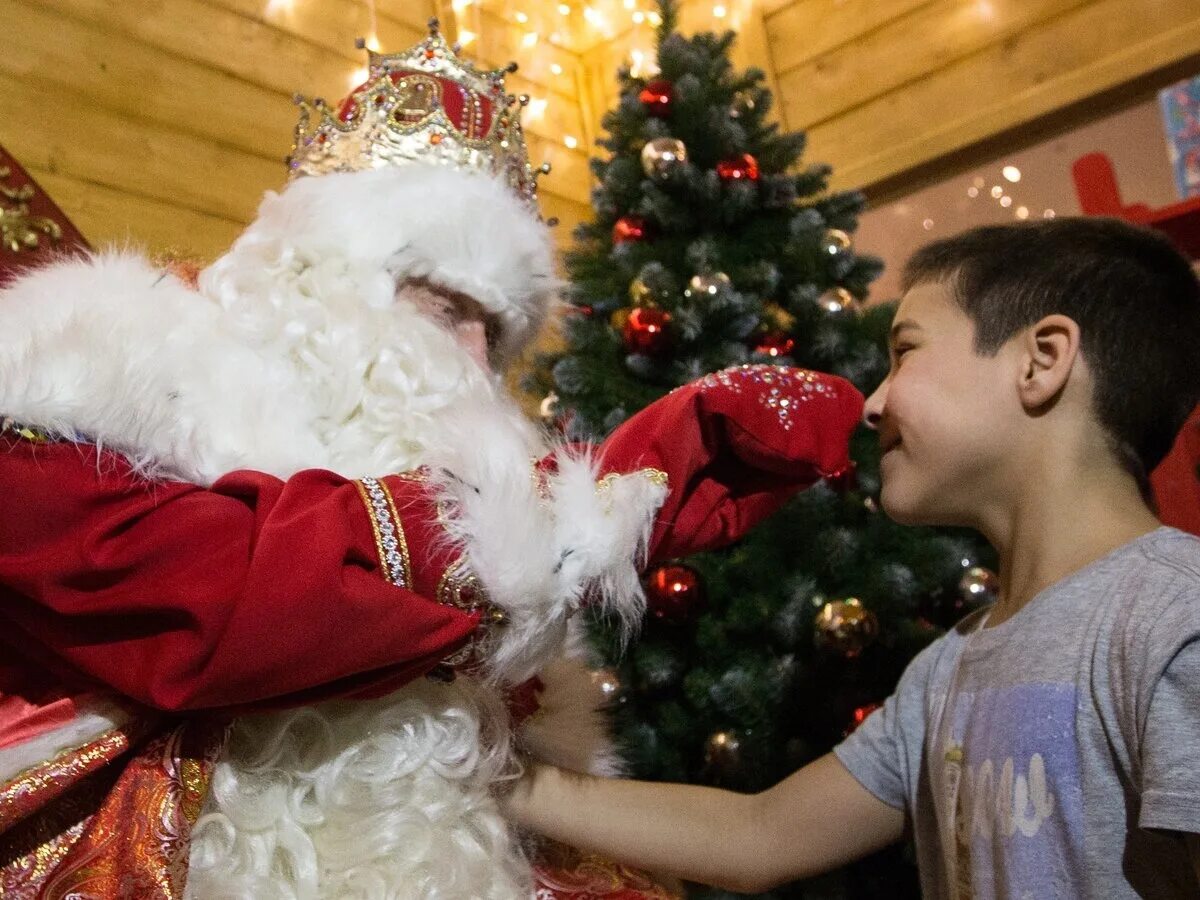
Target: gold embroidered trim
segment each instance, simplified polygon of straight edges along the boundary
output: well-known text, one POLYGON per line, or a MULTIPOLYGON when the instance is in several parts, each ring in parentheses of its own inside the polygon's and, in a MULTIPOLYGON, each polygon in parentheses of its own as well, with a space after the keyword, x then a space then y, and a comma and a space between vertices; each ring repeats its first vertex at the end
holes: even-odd
POLYGON ((0 433, 11 434, 23 439, 38 443, 49 443, 50 439, 48 435, 36 429, 21 425, 10 418, 0 418, 0 433))
POLYGON ((412 588, 411 564, 407 542, 394 500, 386 485, 374 478, 366 477, 355 482, 369 515, 383 573, 386 580, 397 587, 412 588))

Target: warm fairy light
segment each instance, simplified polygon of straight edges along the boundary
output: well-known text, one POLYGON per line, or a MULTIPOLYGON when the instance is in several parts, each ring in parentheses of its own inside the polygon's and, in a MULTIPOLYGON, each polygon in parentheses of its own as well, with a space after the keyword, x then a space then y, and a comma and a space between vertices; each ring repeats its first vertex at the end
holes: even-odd
POLYGON ((1019 182, 1021 179, 1021 173, 1020 169, 1012 165, 1006 165, 1002 170, 1003 177, 1010 182, 1015 183, 1019 182))
POLYGON ((1011 206, 1013 202, 1012 197, 1005 195, 1000 198, 999 202, 1002 207, 1007 208, 1011 206))
POLYGON ((935 224, 931 218, 927 218, 923 220, 923 226, 924 230, 928 231, 932 230, 935 224))
POLYGON ((550 69, 553 74, 557 76, 563 74, 563 67, 559 63, 555 62, 550 65, 550 69))
POLYGON ((451 7, 456 16, 461 15, 466 8, 474 1, 472 0, 451 0, 451 7))
POLYGON ((570 6, 565 3, 560 3, 557 8, 560 14, 566 16, 570 14, 571 10, 570 6))
POLYGON ((653 59, 652 55, 639 49, 632 49, 631 54, 630 75, 635 78, 647 77, 655 75, 659 71, 653 59))
POLYGON ((636 24, 642 24, 645 20, 645 13, 639 10, 634 12, 632 16, 632 21, 636 24))
POLYGON ((660 14, 656 12, 652 11, 647 15, 652 25, 656 27, 660 26, 662 23, 662 18, 660 14))
POLYGON ((623 0, 623 5, 626 10, 631 10, 635 9, 636 5, 636 0, 623 0))
POLYGON ((537 32, 527 32, 522 39, 522 43, 525 48, 532 48, 537 44, 539 37, 537 32))
POLYGON ((1043 214, 1043 218, 1048 219, 1053 219, 1057 216, 1055 210, 1051 209, 1046 209, 1043 214))
POLYGON ((1024 205, 1016 207, 1015 214, 1017 218, 1023 220, 1028 219, 1029 215, 1029 209, 1024 205))
POLYGON ((354 70, 349 79, 350 87, 354 89, 368 80, 370 73, 368 67, 361 67, 354 70))
POLYGON ((993 198, 998 199, 1004 194, 1004 190, 1001 186, 997 185, 993 186, 990 193, 993 198))
POLYGON ((727 14, 727 10, 725 6, 721 5, 713 6, 713 13, 714 17, 719 18, 724 18, 727 14))
POLYGON ((594 7, 588 6, 584 10, 583 14, 586 21, 591 25, 595 27, 600 25, 602 18, 598 12, 594 7))
POLYGON ((263 14, 267 17, 272 17, 293 12, 294 6, 294 0, 268 0, 263 14))
POLYGON ((530 119, 540 119, 545 113, 547 105, 547 100, 542 98, 531 99, 527 107, 526 117, 530 119))
POLYGON ((978 0, 977 7, 980 17, 986 20, 994 19, 995 13, 995 9, 991 0, 978 0))
POLYGON ((365 40, 366 47, 372 51, 378 53, 381 49, 381 45, 377 36, 373 31, 365 40))
POLYGON ((519 11, 514 14, 514 20, 520 24, 524 24, 528 22, 529 18, 527 14, 523 12, 519 11))
POLYGON ((574 136, 568 135, 563 138, 565 146, 569 149, 576 149, 578 145, 578 140, 574 136))
POLYGON ((457 43, 464 48, 477 39, 478 35, 474 32, 469 30, 459 29, 457 37, 457 43))
POLYGON ((967 189, 967 193, 968 197, 973 198, 977 198, 979 194, 979 188, 973 185, 967 189))

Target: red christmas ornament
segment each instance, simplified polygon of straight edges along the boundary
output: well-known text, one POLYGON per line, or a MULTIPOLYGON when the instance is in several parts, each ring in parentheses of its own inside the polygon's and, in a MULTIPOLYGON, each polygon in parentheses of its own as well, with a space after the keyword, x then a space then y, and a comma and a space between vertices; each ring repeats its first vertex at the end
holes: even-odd
POLYGON ((666 348, 668 341, 666 327, 671 319, 670 314, 661 309, 638 307, 631 310, 622 328, 622 337, 629 352, 649 354, 653 355, 661 352, 666 348))
POLYGON ((639 95, 639 99, 649 115, 662 118, 670 114, 673 97, 673 86, 671 82, 666 80, 658 80, 648 83, 639 95))
POLYGON ((704 589, 699 573, 690 567, 682 564, 670 564, 657 567, 651 571, 645 582, 649 611, 659 620, 675 623, 681 622, 691 617, 704 606, 704 589))
POLYGON ((727 181, 732 180, 746 180, 757 181, 759 177, 759 167, 756 159, 749 153, 721 161, 717 165, 716 169, 720 178, 727 181))
POLYGON ((843 736, 848 736, 862 724, 870 714, 876 710, 881 708, 882 704, 878 703, 868 703, 855 709, 852 714, 852 719, 843 736))
POLYGON ((844 494, 850 491, 856 490, 858 486, 857 467, 855 462, 851 461, 844 469, 839 472, 827 476, 826 481, 832 488, 840 494, 844 494))
POLYGON ((769 332, 760 338, 755 349, 756 353, 773 357, 788 356, 795 347, 795 340, 783 332, 769 332))
POLYGON ((639 216, 628 215, 620 218, 614 225, 612 235, 613 242, 618 245, 630 242, 643 241, 647 235, 647 223, 645 219, 639 216))

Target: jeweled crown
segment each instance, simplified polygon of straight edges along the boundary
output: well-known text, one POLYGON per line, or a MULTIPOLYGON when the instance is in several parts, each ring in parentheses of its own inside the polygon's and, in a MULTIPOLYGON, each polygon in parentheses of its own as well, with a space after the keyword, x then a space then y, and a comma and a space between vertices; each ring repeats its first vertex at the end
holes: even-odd
POLYGON ((404 52, 384 55, 369 50, 369 77, 333 110, 321 99, 295 98, 301 112, 289 161, 289 177, 370 169, 421 162, 481 171, 502 177, 529 206, 536 208, 536 181, 538 173, 549 171, 548 164, 535 169, 530 163, 519 119, 520 109, 529 99, 505 93, 504 75, 517 69, 515 63, 498 70, 482 71, 457 55, 458 47, 449 45, 441 35, 436 18, 431 20, 428 38, 404 52))

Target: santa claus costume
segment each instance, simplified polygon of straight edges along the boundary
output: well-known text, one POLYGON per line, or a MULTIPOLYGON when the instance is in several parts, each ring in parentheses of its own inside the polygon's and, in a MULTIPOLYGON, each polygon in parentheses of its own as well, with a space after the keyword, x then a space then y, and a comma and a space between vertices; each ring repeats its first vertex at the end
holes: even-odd
POLYGON ((3 897, 506 898, 531 896, 536 882, 526 853, 498 813, 492 792, 517 772, 516 739, 566 767, 613 773, 618 767, 592 703, 572 614, 594 602, 635 628, 644 604, 637 573, 647 559, 727 543, 805 484, 841 469, 862 398, 839 378, 757 366, 717 374, 651 405, 595 450, 555 447, 524 419, 499 382, 404 296, 414 281, 473 298, 497 322, 493 360, 509 362, 544 321, 558 284, 514 105, 499 72, 480 72, 458 58, 436 31, 409 52, 370 58, 370 78, 335 110, 305 103, 287 188, 264 199, 255 222, 194 284, 130 251, 66 259, 24 275, 0 292, 0 886, 3 897), (541 708, 518 733, 515 693, 526 698, 539 687, 541 708))

